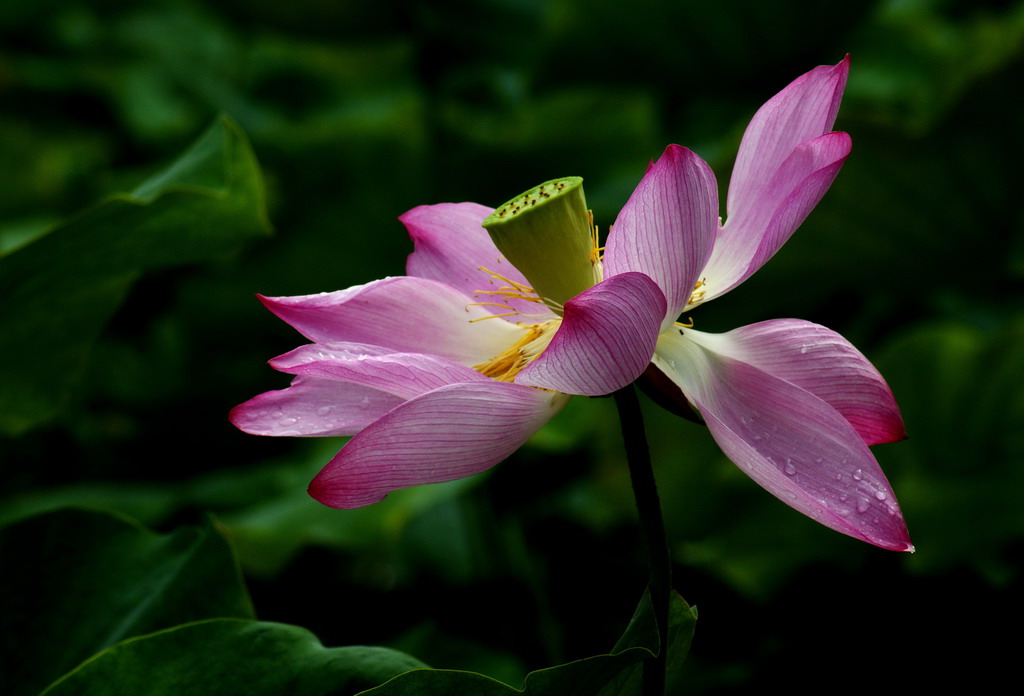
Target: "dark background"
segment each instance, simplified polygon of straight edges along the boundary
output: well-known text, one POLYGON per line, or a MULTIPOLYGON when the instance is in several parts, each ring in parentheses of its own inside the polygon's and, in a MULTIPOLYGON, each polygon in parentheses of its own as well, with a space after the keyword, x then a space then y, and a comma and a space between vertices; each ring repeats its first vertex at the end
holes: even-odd
POLYGON ((711 163, 723 193, 742 130, 759 105, 804 71, 852 55, 850 79, 836 127, 853 135, 854 151, 827 196, 780 254, 742 287, 693 313, 699 329, 716 332, 768 318, 800 317, 843 333, 880 367, 902 406, 910 440, 875 450, 901 502, 918 553, 910 556, 881 551, 819 527, 767 495, 726 461, 704 430, 648 406, 650 436, 676 565, 675 586, 701 613, 682 683, 684 693, 738 693, 773 683, 800 691, 985 682, 1014 663, 1020 613, 1024 551, 1024 351, 1021 79, 1024 65, 1024 2, 756 2, 515 0, 432 2, 81 2, 38 0, 0 6, 0 254, 29 242, 49 225, 114 192, 130 190, 185 149, 222 112, 246 131, 262 167, 273 234, 213 260, 143 272, 81 361, 51 366, 63 386, 57 410, 0 436, 0 520, 67 503, 118 509, 164 531, 215 513, 235 542, 259 618, 304 625, 329 645, 380 644, 404 649, 434 666, 477 670, 514 681, 527 671, 610 649, 629 617, 645 583, 644 563, 611 401, 579 398, 529 445, 488 475, 446 486, 421 489, 355 513, 328 510, 305 496, 305 485, 342 442, 256 438, 234 431, 225 418, 231 406, 289 381, 264 363, 303 341, 253 298, 334 290, 401 272, 411 245, 396 217, 417 204, 467 200, 494 206, 547 178, 581 175, 598 224, 606 230, 647 166, 670 141, 688 145, 711 163))

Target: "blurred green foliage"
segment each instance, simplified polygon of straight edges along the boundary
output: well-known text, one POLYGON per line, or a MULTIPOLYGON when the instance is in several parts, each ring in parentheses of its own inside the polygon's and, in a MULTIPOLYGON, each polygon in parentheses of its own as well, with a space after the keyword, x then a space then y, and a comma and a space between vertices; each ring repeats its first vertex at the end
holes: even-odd
POLYGON ((406 649, 433 666, 478 669, 515 684, 528 670, 608 650, 629 615, 645 575, 611 403, 579 398, 528 447, 488 475, 451 485, 404 492, 371 509, 344 513, 322 508, 304 495, 305 483, 342 443, 251 438, 233 430, 225 418, 230 406, 288 381, 264 365, 302 340, 252 298, 338 289, 401 272, 410 244, 395 217, 421 203, 468 200, 493 205, 553 176, 582 175, 600 228, 607 229, 651 159, 670 141, 692 147, 713 165, 723 191, 743 127, 759 105, 801 72, 852 54, 850 81, 836 127, 853 135, 854 151, 830 192, 784 250, 743 287, 693 314, 701 330, 722 331, 756 320, 792 316, 818 321, 846 335, 881 367, 903 408, 910 440, 875 449, 902 503, 918 553, 900 558, 823 530, 766 495, 724 459, 702 428, 649 408, 649 429, 682 592, 701 607, 702 619, 685 672, 688 691, 722 693, 791 678, 794 653, 809 684, 847 674, 834 655, 881 656, 911 666, 916 686, 944 678, 951 630, 976 636, 958 655, 963 665, 992 667, 1011 651, 988 630, 994 617, 1019 613, 1024 520, 1017 499, 1024 483, 1024 211, 1020 199, 1024 128, 1019 82, 1024 66, 1024 3, 1018 1, 882 0, 872 2, 641 0, 629 6, 602 0, 527 0, 243 2, 18 0, 0 5, 0 413, 0 517, 6 521, 69 503, 102 505, 166 529, 214 510, 236 543, 260 618, 304 625, 328 645, 378 643, 406 649), (133 213, 192 195, 220 210, 162 222, 162 241, 114 255, 146 232, 133 213), (199 179, 158 178, 199 138, 219 134, 199 179), (940 610, 953 596, 973 607, 954 622, 940 610), (84 248, 62 240, 83 225, 91 231, 84 248))

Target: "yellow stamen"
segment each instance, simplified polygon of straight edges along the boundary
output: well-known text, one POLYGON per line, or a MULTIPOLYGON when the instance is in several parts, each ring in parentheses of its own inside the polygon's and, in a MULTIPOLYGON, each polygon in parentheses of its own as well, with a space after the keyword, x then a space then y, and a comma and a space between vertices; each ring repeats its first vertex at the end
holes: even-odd
POLYGON ((515 308, 508 305, 503 304, 494 302, 477 302, 473 303, 469 303, 465 306, 493 306, 502 308, 507 309, 511 311, 516 311, 515 308))
POLYGON ((706 279, 702 278, 696 282, 688 301, 688 305, 693 305, 701 303, 704 299, 706 292, 706 279))
MULTIPOLYGON (((478 270, 483 271, 494 278, 502 281, 508 284, 510 290, 514 290, 520 293, 527 294, 536 295, 535 290, 530 286, 514 281, 483 266, 478 266, 478 270)), ((483 291, 474 291, 478 293, 483 291)))
POLYGON ((600 246, 599 231, 598 227, 594 224, 592 211, 588 209, 587 213, 589 222, 589 230, 591 242, 591 250, 589 255, 589 259, 592 264, 599 264, 602 259, 602 253, 605 247, 600 246))
POLYGON ((512 382, 517 374, 544 351, 547 347, 561 322, 561 319, 553 319, 542 323, 527 326, 527 332, 520 340, 508 349, 486 362, 472 367, 480 373, 497 381, 512 382))
MULTIPOLYGON (((478 270, 483 271, 491 276, 508 284, 500 287, 496 290, 475 290, 473 294, 489 295, 535 303, 542 304, 557 312, 564 308, 561 304, 550 299, 539 296, 533 288, 529 286, 510 279, 483 266, 478 266, 478 270)), ((491 304, 495 306, 503 307, 512 310, 509 306, 496 303, 470 303, 481 305, 491 304)), ((538 316, 525 314, 521 312, 515 312, 525 317, 538 316)), ((492 315, 495 316, 513 316, 508 314, 492 315)), ((473 320, 479 321, 490 317, 473 320)))
POLYGON ((501 314, 493 314, 486 316, 468 320, 468 323, 474 323, 490 319, 502 317, 518 316, 521 314, 517 311, 501 314))
POLYGON ((538 303, 543 302, 542 299, 535 295, 529 295, 521 293, 513 292, 511 288, 503 288, 493 291, 484 291, 478 290, 474 291, 474 294, 494 295, 538 303))

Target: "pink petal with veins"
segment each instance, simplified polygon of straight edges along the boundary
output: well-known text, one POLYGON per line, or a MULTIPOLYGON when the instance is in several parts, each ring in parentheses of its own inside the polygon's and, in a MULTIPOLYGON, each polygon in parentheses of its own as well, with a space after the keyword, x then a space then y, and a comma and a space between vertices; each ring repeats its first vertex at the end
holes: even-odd
POLYGON ((890 388, 876 368, 848 341, 837 333, 817 324, 797 319, 767 321, 742 327, 723 334, 707 334, 691 330, 686 330, 686 337, 712 351, 754 366, 767 373, 804 389, 825 401, 842 415, 868 445, 895 442, 906 437, 900 412, 890 388))
POLYGON ((747 363, 713 351, 677 334, 665 334, 659 345, 655 361, 697 407, 722 451, 750 477, 786 504, 834 530, 890 550, 913 551, 901 511, 889 483, 861 436, 838 410, 809 391, 747 363))
MULTIPOLYGON (((460 291, 475 302, 494 304, 482 306, 493 314, 504 314, 513 311, 543 319, 554 317, 543 303, 483 293, 498 291, 509 284, 480 268, 485 268, 509 280, 525 286, 530 285, 522 274, 503 257, 480 224, 494 209, 472 203, 444 204, 417 206, 400 217, 415 245, 415 250, 408 258, 406 268, 408 275, 435 280, 446 284, 460 291)), ((512 316, 507 321, 522 321, 522 317, 512 316)))
POLYGON ((825 194, 848 156, 852 143, 848 134, 836 132, 824 135, 797 146, 766 185, 758 191, 759 198, 737 215, 730 217, 720 230, 710 259, 702 274, 708 283, 704 301, 718 297, 741 283, 769 260, 788 240, 825 194))
POLYGON ((630 271, 643 273, 655 281, 665 296, 667 304, 662 328, 671 324, 685 307, 702 270, 709 259, 717 230, 718 210, 717 183, 709 166, 693 152, 677 145, 670 145, 659 160, 651 166, 621 211, 608 236, 604 260, 605 277, 610 277, 630 271))
POLYGON ((272 298, 260 296, 260 300, 273 312, 308 338, 318 343, 362 343, 380 346, 396 352, 412 352, 436 354, 466 365, 478 364, 498 355, 521 338, 526 329, 495 319, 490 311, 473 305, 474 301, 457 290, 437 281, 405 276, 384 279, 340 291, 310 295, 272 298))
POLYGON ((389 353, 381 355, 371 355, 329 348, 315 344, 301 347, 270 361, 272 367, 286 373, 344 382, 374 389, 406 399, 412 398, 446 385, 461 382, 486 381, 490 379, 470 368, 438 356, 412 353, 389 353))
POLYGON ((819 66, 799 77, 763 105, 752 118, 742 138, 729 185, 727 208, 727 217, 742 216, 747 208, 756 207, 761 197, 761 190, 774 176, 776 171, 800 144, 820 136, 832 130, 845 86, 849 69, 849 55, 834 66, 819 66))
POLYGON ((424 394, 393 409, 358 433, 315 478, 309 488, 310 495, 326 505, 345 509, 365 506, 380 501, 391 491, 416 485, 454 480, 482 472, 509 456, 555 415, 565 403, 566 396, 509 383, 487 381, 450 385, 424 394))
POLYGON ((242 431, 253 435, 274 436, 334 436, 353 435, 404 401, 401 397, 379 391, 372 388, 319 378, 295 377, 290 387, 280 390, 265 392, 235 407, 230 411, 229 420, 242 431))
POLYGON ((596 396, 610 393, 634 381, 649 364, 665 312, 664 296, 653 280, 641 273, 627 272, 610 278, 582 293, 565 304, 563 321, 546 350, 516 377, 516 383, 560 391, 564 393, 596 396))

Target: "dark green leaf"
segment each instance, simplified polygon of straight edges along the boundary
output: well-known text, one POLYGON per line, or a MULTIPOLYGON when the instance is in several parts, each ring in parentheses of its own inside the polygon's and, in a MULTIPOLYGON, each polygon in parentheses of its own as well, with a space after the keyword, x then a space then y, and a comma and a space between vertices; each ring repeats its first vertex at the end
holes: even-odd
MULTIPOLYGON (((379 687, 368 691, 366 696, 437 696, 443 694, 471 694, 475 696, 514 696, 520 694, 531 696, 621 696, 638 693, 643 661, 658 652, 658 635, 649 599, 646 593, 627 629, 611 653, 587 658, 550 668, 534 671, 527 675, 523 688, 519 689, 477 673, 448 670, 418 670, 406 673, 379 687)), ((697 614, 679 595, 673 595, 670 611, 670 668, 677 668, 688 652, 697 614)))
POLYGON ((4 624, 0 637, 0 693, 11 696, 33 694, 93 654, 124 639, 190 621, 214 617, 252 617, 252 609, 228 543, 212 524, 199 528, 183 528, 166 535, 157 535, 124 519, 93 511, 70 509, 30 518, 0 529, 0 566, 6 570, 0 578, 0 615, 4 624))
POLYGON ((363 646, 324 648, 313 634, 299 627, 282 624, 233 620, 206 621, 185 625, 123 642, 98 655, 43 692, 48 696, 120 696, 124 694, 211 696, 229 694, 244 694, 248 696, 318 696, 323 695, 346 696, 376 685, 402 672, 424 667, 422 663, 402 653, 384 648, 363 646))
POLYGON ((129 194, 118 194, 67 220, 0 259, 0 296, 5 297, 0 314, 0 381, 0 432, 16 434, 50 418, 85 364, 90 347, 137 277, 148 270, 212 259, 237 248, 242 241, 268 231, 261 178, 255 158, 243 134, 234 123, 225 118, 215 123, 180 159, 129 194))

